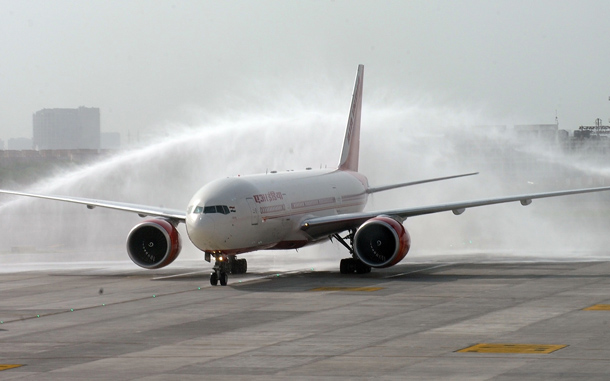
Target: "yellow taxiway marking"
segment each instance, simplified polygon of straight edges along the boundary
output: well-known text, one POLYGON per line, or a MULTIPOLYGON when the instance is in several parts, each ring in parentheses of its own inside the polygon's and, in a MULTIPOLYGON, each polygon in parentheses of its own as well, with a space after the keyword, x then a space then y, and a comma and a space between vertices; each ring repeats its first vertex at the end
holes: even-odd
POLYGON ((598 304, 582 309, 585 311, 610 311, 610 304, 598 304))
POLYGON ((0 364, 0 371, 6 370, 14 368, 20 367, 23 365, 19 364, 0 364))
POLYGON ((347 291, 364 292, 368 292, 377 291, 383 289, 382 287, 321 287, 319 288, 312 289, 309 291, 347 291))
POLYGON ((455 352, 470 353, 506 353, 529 354, 548 354, 563 348, 567 347, 567 345, 551 345, 529 344, 514 344, 480 343, 457 351, 455 352))

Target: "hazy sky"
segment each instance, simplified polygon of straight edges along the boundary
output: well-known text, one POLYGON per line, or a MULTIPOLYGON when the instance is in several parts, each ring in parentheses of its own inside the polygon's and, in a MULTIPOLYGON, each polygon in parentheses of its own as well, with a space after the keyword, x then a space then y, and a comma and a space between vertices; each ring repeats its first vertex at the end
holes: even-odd
POLYGON ((553 123, 557 111, 561 128, 571 130, 582 124, 592 124, 597 116, 607 122, 610 112, 610 35, 607 24, 610 8, 609 1, 488 1, 249 1, 106 1, 46 1, 0 0, 0 138, 31 137, 33 112, 45 108, 89 106, 102 109, 102 130, 139 133, 176 123, 197 126, 197 119, 218 112, 237 112, 244 107, 281 107, 282 96, 312 96, 322 103, 325 97, 344 97, 346 116, 357 64, 365 64, 365 106, 374 98, 407 104, 421 102, 454 110, 471 109, 485 116, 481 123, 513 124, 528 123, 553 123))

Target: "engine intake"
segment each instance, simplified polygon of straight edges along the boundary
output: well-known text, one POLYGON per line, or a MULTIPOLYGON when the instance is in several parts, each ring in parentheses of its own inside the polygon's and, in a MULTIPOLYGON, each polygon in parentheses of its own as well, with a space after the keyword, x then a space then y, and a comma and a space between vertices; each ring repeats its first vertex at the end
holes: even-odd
POLYGON ((394 266, 404 258, 410 249, 411 241, 410 236, 407 231, 401 223, 393 218, 388 216, 379 216, 370 219, 360 226, 355 234, 353 247, 356 255, 363 263, 374 268, 382 268, 394 266))
POLYGON ((130 232, 127 238, 127 251, 132 261, 139 266, 148 269, 155 269, 165 267, 174 261, 177 257, 181 250, 181 239, 176 227, 166 220, 160 219, 149 219, 135 226, 130 232))

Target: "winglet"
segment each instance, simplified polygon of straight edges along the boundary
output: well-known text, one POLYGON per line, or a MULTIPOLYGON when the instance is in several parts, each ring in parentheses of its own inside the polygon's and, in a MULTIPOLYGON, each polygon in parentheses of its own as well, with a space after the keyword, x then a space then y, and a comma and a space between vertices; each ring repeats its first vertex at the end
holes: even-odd
POLYGON ((362 105, 363 79, 364 66, 361 64, 358 69, 347 126, 344 143, 339 165, 338 170, 358 172, 360 132, 361 111, 362 105))

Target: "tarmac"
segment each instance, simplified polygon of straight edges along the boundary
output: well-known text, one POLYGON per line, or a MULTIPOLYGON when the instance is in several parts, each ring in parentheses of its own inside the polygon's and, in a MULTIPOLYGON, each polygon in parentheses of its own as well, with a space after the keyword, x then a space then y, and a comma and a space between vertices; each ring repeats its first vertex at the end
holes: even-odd
POLYGON ((300 270, 272 273, 255 269, 250 274, 231 276, 227 287, 209 285, 209 269, 178 266, 155 271, 97 266, 77 268, 54 268, 0 273, 0 380, 176 380, 227 379, 264 380, 284 379, 469 380, 609 380, 610 369, 610 262, 519 261, 487 263, 483 261, 411 263, 406 261, 397 266, 363 275, 342 275, 335 271, 300 270))

